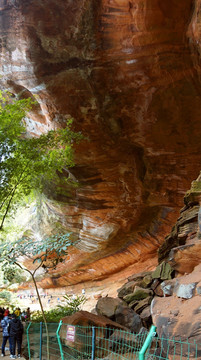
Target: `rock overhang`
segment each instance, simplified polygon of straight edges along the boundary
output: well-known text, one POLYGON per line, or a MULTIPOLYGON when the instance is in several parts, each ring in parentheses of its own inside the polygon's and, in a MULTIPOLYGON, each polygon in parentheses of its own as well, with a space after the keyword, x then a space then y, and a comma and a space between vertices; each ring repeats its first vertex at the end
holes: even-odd
MULTIPOLYGON (((80 185, 76 188, 63 189, 63 193, 53 192, 50 201, 60 202, 67 226, 74 230, 80 239, 80 244, 71 256, 81 268, 70 279, 90 279, 96 260, 99 268, 95 272, 97 278, 108 276, 109 272, 116 272, 156 254, 157 249, 171 228, 183 201, 183 197, 191 181, 196 178, 200 168, 201 149, 200 142, 200 69, 197 65, 196 42, 199 20, 190 10, 191 2, 171 1, 156 2, 119 0, 111 1, 78 0, 70 1, 5 1, 0 14, 2 44, 1 61, 1 85, 14 92, 33 96, 37 102, 37 106, 30 115, 29 129, 36 134, 58 126, 65 126, 65 117, 74 117, 74 128, 90 139, 75 148, 76 167, 71 172, 80 185)), ((59 271, 70 273, 72 269, 72 261, 59 271)), ((195 1, 196 10, 199 6, 199 1, 195 1)))

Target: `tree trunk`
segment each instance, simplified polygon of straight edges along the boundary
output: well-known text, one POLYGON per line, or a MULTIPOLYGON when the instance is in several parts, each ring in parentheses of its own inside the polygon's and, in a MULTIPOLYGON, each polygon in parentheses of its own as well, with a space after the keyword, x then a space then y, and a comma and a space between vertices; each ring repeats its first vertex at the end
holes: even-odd
POLYGON ((31 273, 32 278, 36 291, 37 295, 41 310, 45 326, 46 330, 47 342, 47 360, 51 359, 50 358, 49 349, 49 335, 47 323, 45 316, 45 315, 42 303, 38 289, 36 281, 33 274, 31 273))
POLYGON ((47 323, 43 307, 40 295, 38 289, 36 281, 34 276, 35 274, 35 273, 41 265, 42 263, 35 269, 34 273, 27 269, 22 267, 16 260, 14 264, 21 268, 21 269, 26 271, 31 275, 36 291, 37 295, 41 310, 45 326, 46 330, 47 342, 47 360, 51 359, 50 358, 49 347, 49 335, 47 323))

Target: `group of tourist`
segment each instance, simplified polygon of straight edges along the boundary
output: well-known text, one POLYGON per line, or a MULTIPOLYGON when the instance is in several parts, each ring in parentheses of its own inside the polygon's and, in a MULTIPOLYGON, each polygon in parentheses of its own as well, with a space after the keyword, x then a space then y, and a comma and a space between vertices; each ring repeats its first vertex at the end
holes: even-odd
POLYGON ((16 308, 14 312, 10 314, 9 308, 3 309, 5 308, 0 308, 0 315, 2 331, 3 338, 1 350, 2 350, 1 357, 5 356, 5 347, 8 340, 9 342, 10 358, 15 360, 16 356, 16 344, 17 346, 17 357, 19 358, 21 357, 21 353, 22 337, 24 328, 23 325, 22 321, 29 321, 30 319, 30 308, 27 308, 26 312, 21 312, 20 308, 16 308))

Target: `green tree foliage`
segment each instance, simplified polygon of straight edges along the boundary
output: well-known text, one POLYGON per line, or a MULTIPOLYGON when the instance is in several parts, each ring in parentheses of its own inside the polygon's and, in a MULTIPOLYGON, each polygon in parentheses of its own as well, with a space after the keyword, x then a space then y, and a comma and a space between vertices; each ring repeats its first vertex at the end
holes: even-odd
POLYGON ((58 308, 62 308, 60 309, 67 308, 72 313, 76 312, 80 310, 80 306, 86 302, 86 297, 83 295, 80 296, 78 295, 74 297, 72 297, 68 295, 65 295, 63 296, 64 300, 64 305, 58 305, 58 308))
POLYGON ((72 244, 71 237, 71 233, 64 234, 59 234, 53 235, 45 239, 37 239, 33 240, 30 236, 27 235, 12 243, 7 241, 0 243, 0 262, 5 266, 11 266, 16 265, 21 269, 28 272, 30 275, 34 284, 37 295, 39 302, 44 323, 45 323, 47 338, 47 359, 49 360, 49 337, 46 316, 41 300, 39 293, 35 276, 37 272, 41 267, 48 271, 48 269, 55 269, 58 263, 64 261, 65 258, 68 252, 68 247, 72 244), (30 260, 32 264, 31 269, 23 266, 20 262, 21 258, 30 260))
POLYGON ((45 183, 47 181, 56 183, 60 181, 60 175, 63 170, 74 165, 73 158, 73 144, 81 140, 83 136, 79 133, 72 132, 72 119, 66 121, 66 127, 61 129, 51 131, 38 137, 30 137, 26 132, 26 124, 25 120, 26 112, 30 110, 33 105, 33 101, 29 99, 18 100, 14 99, 7 93, 0 92, 0 230, 2 229, 6 218, 9 213, 24 195, 28 195, 33 189, 42 190, 45 183))
POLYGON ((0 298, 4 300, 8 305, 11 299, 11 293, 8 291, 4 290, 0 292, 0 298))
POLYGON ((16 274, 16 268, 13 266, 6 266, 1 270, 3 270, 4 280, 5 280, 11 283, 13 280, 16 274))
POLYGON ((23 271, 17 267, 12 265, 6 265, 8 266, 4 266, 2 270, 3 272, 3 276, 5 281, 9 282, 10 284, 19 283, 19 284, 26 281, 27 280, 25 276, 23 271))
MULTIPOLYGON (((52 309, 48 311, 44 311, 47 322, 51 323, 58 322, 65 316, 69 316, 80 310, 81 306, 82 305, 86 302, 86 298, 84 295, 80 296, 78 295, 74 298, 71 297, 67 295, 64 296, 65 302, 63 305, 59 305, 54 309, 52 309)), ((35 322, 39 322, 43 321, 42 313, 40 311, 36 311, 34 312, 33 312, 31 317, 31 321, 35 322)))
POLYGON ((12 312, 16 307, 18 304, 18 300, 16 296, 16 295, 9 291, 3 290, 0 293, 0 306, 5 308, 9 307, 9 308, 12 312))
MULTIPOLYGON (((73 158, 73 144, 81 140, 83 135, 73 132, 72 127, 72 119, 66 121, 66 127, 61 129, 51 131, 38 137, 31 137, 26 131, 26 123, 25 119, 26 113, 33 107, 33 101, 29 99, 18 100, 14 98, 8 93, 4 93, 0 92, 0 230, 3 229, 4 223, 10 213, 14 212, 15 207, 23 197, 29 195, 34 188, 42 192, 44 184, 48 181, 59 185, 62 172, 68 168, 74 165, 73 158)), ((59 262, 63 261, 72 242, 70 233, 64 234, 59 233, 45 239, 34 239, 29 235, 24 236, 17 241, 11 242, 5 240, 0 243, 0 262, 5 266, 17 266, 24 271, 29 273, 33 281, 41 308, 43 319, 46 325, 47 339, 47 357, 49 360, 49 338, 46 320, 35 277, 38 269, 42 267, 47 271, 51 268, 55 268, 59 262), (32 264, 31 268, 25 267, 21 264, 21 258, 28 258, 32 264)), ((10 273, 11 278, 14 275, 10 273)))
MULTIPOLYGON (((73 233, 69 232, 65 234, 59 234, 53 235, 44 239, 39 238, 35 239, 31 238, 30 234, 19 239, 14 242, 6 241, 0 243, 0 263, 2 263, 5 268, 8 267, 18 266, 21 270, 26 271, 30 274, 36 288, 37 294, 38 292, 35 277, 38 269, 42 267, 46 272, 49 269, 55 269, 58 263, 63 262, 68 252, 68 247, 72 245, 72 234, 73 233), (23 257, 23 260, 27 260, 30 265, 30 270, 28 267, 24 267, 20 262, 23 257)), ((12 272, 11 277, 14 276, 12 272)))
POLYGON ((3 263, 5 268, 8 267, 11 269, 10 277, 12 278, 14 275, 14 271, 11 271, 13 266, 18 266, 23 270, 28 272, 33 278, 40 267, 43 267, 47 272, 49 268, 50 269, 55 269, 58 263, 64 260, 68 252, 68 247, 73 244, 71 238, 72 234, 69 232, 65 234, 59 234, 53 235, 44 239, 38 238, 39 239, 34 239, 27 235, 14 242, 6 241, 0 243, 0 262, 3 263), (21 258, 28 260, 32 265, 31 270, 23 266, 20 262, 21 258))

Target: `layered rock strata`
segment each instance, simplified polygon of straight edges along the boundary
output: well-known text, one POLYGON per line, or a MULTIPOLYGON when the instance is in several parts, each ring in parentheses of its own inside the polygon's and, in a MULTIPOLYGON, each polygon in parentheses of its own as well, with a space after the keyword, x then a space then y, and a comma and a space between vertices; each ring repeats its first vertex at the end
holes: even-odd
POLYGON ((184 193, 200 170, 201 151, 200 138, 201 134, 200 119, 201 108, 199 51, 200 17, 200 1, 166 0, 65 0, 0 0, 0 25, 1 47, 0 65, 1 85, 16 94, 37 99, 37 104, 27 119, 28 131, 35 135, 54 127, 65 126, 66 117, 74 117, 74 128, 89 138, 76 147, 75 159, 77 164, 70 175, 78 186, 60 190, 53 188, 47 189, 49 212, 62 217, 62 225, 74 232, 80 243, 70 253, 70 258, 42 283, 43 287, 65 286, 79 282, 105 278, 156 255, 156 251, 169 231, 177 216, 182 203, 184 193))
POLYGON ((201 260, 201 225, 200 227, 201 219, 201 206, 200 208, 201 200, 201 175, 199 175, 197 180, 193 181, 190 190, 185 194, 184 200, 185 206, 181 209, 180 215, 172 229, 170 233, 165 239, 159 250, 159 261, 166 259, 176 271, 181 274, 191 273, 195 267, 200 264, 201 260))

